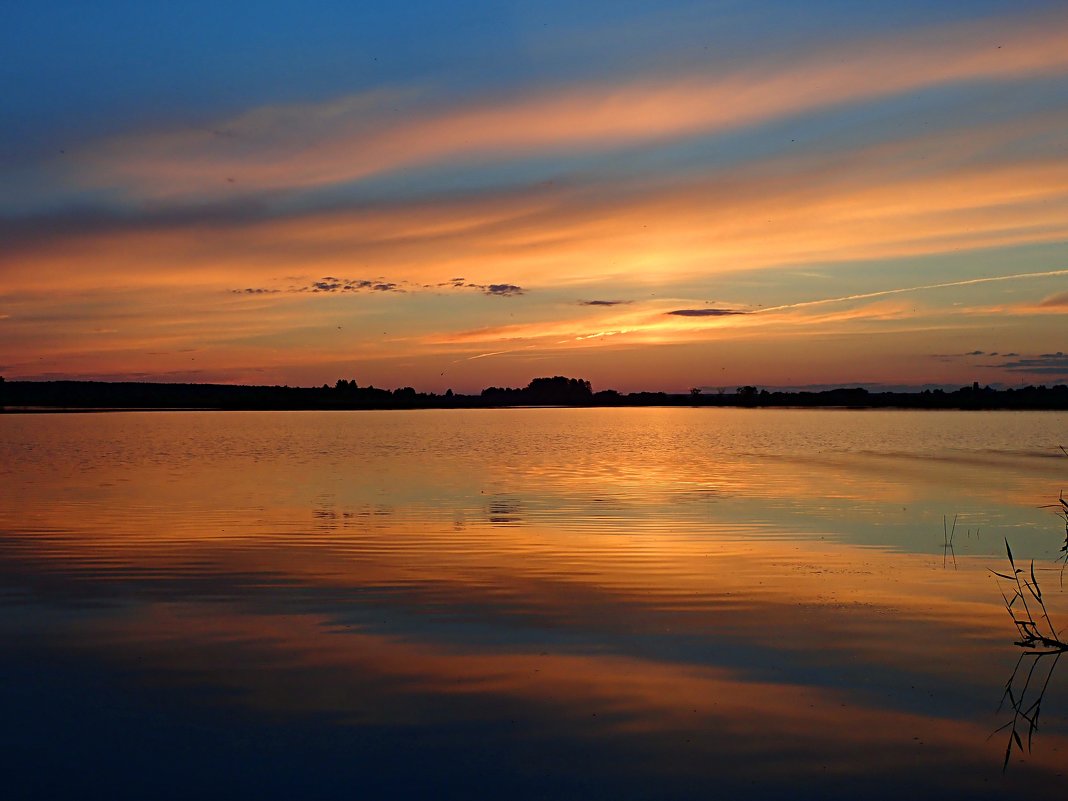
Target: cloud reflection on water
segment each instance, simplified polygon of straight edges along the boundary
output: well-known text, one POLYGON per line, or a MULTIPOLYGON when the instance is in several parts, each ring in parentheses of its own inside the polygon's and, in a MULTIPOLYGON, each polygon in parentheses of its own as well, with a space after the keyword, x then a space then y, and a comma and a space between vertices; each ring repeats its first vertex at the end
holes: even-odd
MULTIPOLYGON (((5 588, 2 629, 21 649, 48 648, 75 665, 96 665, 160 694, 189 693, 194 708, 215 709, 277 727, 319 719, 326 728, 385 727, 408 735, 447 730, 477 749, 485 737, 504 737, 515 755, 549 742, 597 753, 587 768, 638 783, 691 781, 690 794, 714 780, 741 787, 754 777, 767 789, 809 780, 832 792, 825 775, 869 789, 877 776, 891 787, 994 790, 1003 744, 988 741, 997 693, 1010 666, 1004 645, 1010 633, 981 549, 959 555, 960 571, 941 569, 941 529, 931 529, 928 553, 852 541, 852 527, 898 507, 920 509, 951 480, 928 483, 944 463, 862 451, 774 458, 739 450, 717 454, 718 473, 706 473, 669 422, 708 423, 700 414, 660 416, 616 415, 616 427, 577 436, 646 438, 652 421, 668 445, 662 452, 612 450, 612 460, 553 444, 545 457, 515 462, 514 448, 468 473, 404 447, 390 450, 370 423, 390 416, 258 416, 289 430, 300 451, 265 452, 241 416, 98 416, 60 434, 106 437, 120 458, 97 460, 31 421, 12 431, 7 448, 29 443, 52 457, 7 474, 14 492, 0 506, 0 584, 5 588), (203 426, 198 460, 161 459, 180 444, 175 418, 203 426), (343 446, 317 451, 323 421, 334 436, 339 419, 348 428, 343 446)), ((1011 457, 974 455, 957 460, 971 480, 956 491, 975 509, 995 497, 1007 517, 1022 498, 1015 490, 997 496, 993 487, 1027 487, 1038 462, 1007 478, 998 472, 1011 457)), ((1036 780, 1053 774, 1067 734, 1055 715, 1023 771, 1036 780)), ((574 446, 572 423, 590 419, 566 412, 528 416, 525 422, 574 446)), ((426 420, 492 425, 477 415, 409 417, 415 430, 389 429, 393 442, 415 443, 426 420)), ((831 413, 823 421, 867 421, 871 418, 831 413)))

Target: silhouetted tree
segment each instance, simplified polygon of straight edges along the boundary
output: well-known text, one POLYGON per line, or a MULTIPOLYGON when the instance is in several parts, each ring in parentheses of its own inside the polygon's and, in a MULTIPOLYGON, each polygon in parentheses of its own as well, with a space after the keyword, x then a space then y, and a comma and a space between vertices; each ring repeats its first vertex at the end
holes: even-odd
POLYGON ((355 379, 350 380, 342 379, 338 379, 334 387, 337 392, 348 394, 356 393, 359 389, 358 385, 355 379))
POLYGON ((737 387, 737 394, 741 400, 754 400, 758 393, 757 387, 750 385, 737 387))
POLYGON ((532 379, 525 391, 528 402, 540 404, 582 404, 592 401, 593 395, 591 385, 588 380, 555 376, 550 378, 546 377, 532 379))

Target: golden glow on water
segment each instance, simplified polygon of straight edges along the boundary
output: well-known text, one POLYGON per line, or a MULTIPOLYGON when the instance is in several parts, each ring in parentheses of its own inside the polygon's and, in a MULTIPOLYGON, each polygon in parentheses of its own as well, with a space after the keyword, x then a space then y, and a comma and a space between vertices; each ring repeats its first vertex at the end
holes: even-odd
MULTIPOLYGON (((1004 536, 1024 558, 1033 554, 1053 614, 1068 615, 1052 559, 1060 542, 1055 519, 1034 501, 1054 498, 1066 467, 1044 441, 1058 415, 1003 415, 1001 429, 990 428, 991 416, 682 410, 516 410, 512 412, 303 414, 143 414, 2 417, 5 493, 0 503, 3 630, 10 640, 41 644, 161 690, 204 689, 199 705, 278 722, 323 715, 343 726, 506 728, 509 737, 582 742, 632 755, 634 775, 742 776, 756 765, 782 782, 825 775, 933 776, 950 765, 955 789, 999 778, 1005 739, 987 737, 1005 718, 992 714, 1014 661, 1013 631, 990 568, 1002 569, 1004 536), (942 515, 959 515, 953 554, 943 555, 942 515)), ((1068 696, 1053 680, 1039 744, 1019 770, 1036 777, 1058 770, 1057 749, 1068 747, 1068 696)))

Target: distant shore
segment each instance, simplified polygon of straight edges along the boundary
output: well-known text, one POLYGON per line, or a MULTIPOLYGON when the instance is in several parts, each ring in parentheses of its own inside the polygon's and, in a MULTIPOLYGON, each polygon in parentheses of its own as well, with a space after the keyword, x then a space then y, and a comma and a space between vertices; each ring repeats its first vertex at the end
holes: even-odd
POLYGON ((333 386, 307 387, 131 382, 67 381, 0 381, 0 410, 4 413, 50 413, 66 411, 263 410, 455 409, 506 408, 537 406, 594 407, 639 407, 854 408, 945 409, 968 410, 1068 410, 1068 386, 1061 385, 999 390, 971 385, 954 391, 926 390, 919 392, 872 392, 862 388, 842 388, 813 392, 770 391, 752 386, 740 387, 734 392, 705 393, 695 390, 688 393, 640 392, 624 394, 611 389, 594 392, 587 380, 559 377, 534 379, 526 388, 487 388, 477 395, 421 393, 410 387, 391 390, 358 386, 355 381, 340 380, 333 386))

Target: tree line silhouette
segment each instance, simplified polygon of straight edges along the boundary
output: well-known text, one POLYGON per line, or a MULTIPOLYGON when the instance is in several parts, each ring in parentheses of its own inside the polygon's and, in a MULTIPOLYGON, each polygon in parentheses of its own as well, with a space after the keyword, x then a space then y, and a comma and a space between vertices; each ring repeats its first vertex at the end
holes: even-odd
POLYGON ((174 383, 77 381, 6 381, 0 376, 0 406, 7 411, 70 409, 228 409, 237 410, 473 408, 528 406, 618 407, 637 406, 674 406, 815 407, 946 409, 1039 409, 1068 410, 1068 385, 1040 386, 998 390, 976 384, 953 391, 937 389, 918 392, 873 392, 861 387, 799 392, 770 391, 749 385, 705 395, 699 387, 685 393, 639 392, 624 394, 611 389, 594 392, 588 379, 555 376, 536 378, 523 388, 489 387, 476 396, 454 393, 451 389, 442 394, 417 392, 413 387, 386 389, 359 385, 355 379, 339 379, 333 386, 307 387, 174 383))

